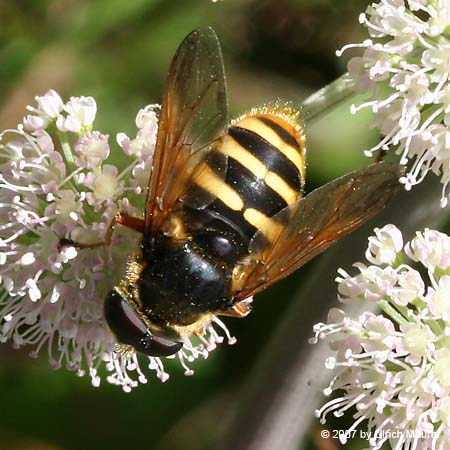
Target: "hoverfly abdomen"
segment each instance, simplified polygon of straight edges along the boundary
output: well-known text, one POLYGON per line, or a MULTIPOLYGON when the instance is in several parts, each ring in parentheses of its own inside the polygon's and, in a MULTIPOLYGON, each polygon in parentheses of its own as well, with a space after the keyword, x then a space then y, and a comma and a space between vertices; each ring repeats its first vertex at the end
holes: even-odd
POLYGON ((225 179, 212 179, 213 166, 192 179, 196 188, 207 189, 216 196, 216 200, 207 207, 205 212, 214 213, 232 225, 244 239, 247 244, 264 223, 269 245, 272 236, 278 233, 283 224, 270 218, 299 199, 302 195, 304 180, 304 166, 305 149, 303 133, 297 118, 297 114, 288 108, 282 109, 278 108, 272 112, 268 109, 241 117, 232 123, 227 132, 215 145, 214 151, 226 154, 228 159, 225 179), (271 220, 274 223, 268 226, 271 220))
POLYGON ((270 146, 261 144, 259 147, 254 149, 255 156, 264 161, 268 169, 276 172, 281 171, 280 175, 284 178, 286 182, 293 182, 295 188, 297 184, 296 179, 300 173, 301 183, 299 188, 303 188, 305 172, 305 139, 303 130, 299 118, 299 112, 287 107, 285 108, 277 107, 272 111, 270 107, 267 107, 258 112, 249 115, 245 115, 234 121, 231 128, 238 127, 252 132, 270 146), (293 167, 296 175, 293 174, 292 169, 293 167), (273 152, 274 148, 278 152, 273 152))

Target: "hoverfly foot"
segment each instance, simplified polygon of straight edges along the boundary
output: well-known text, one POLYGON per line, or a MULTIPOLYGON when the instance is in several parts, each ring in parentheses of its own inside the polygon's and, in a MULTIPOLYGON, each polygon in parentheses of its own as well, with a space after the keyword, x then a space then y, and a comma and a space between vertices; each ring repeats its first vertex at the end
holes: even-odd
POLYGON ((65 238, 61 238, 57 246, 58 251, 60 252, 66 248, 70 247, 74 247, 78 249, 81 249, 94 248, 102 246, 109 245, 110 244, 103 241, 90 244, 84 244, 74 241, 71 239, 65 238))
POLYGON ((66 248, 69 247, 79 247, 79 245, 74 241, 70 239, 65 238, 61 238, 58 243, 57 245, 57 249, 59 253, 60 252, 66 248))
POLYGON ((387 150, 385 149, 380 149, 377 154, 375 163, 376 162, 380 162, 383 161, 385 156, 386 156, 387 152, 387 150))

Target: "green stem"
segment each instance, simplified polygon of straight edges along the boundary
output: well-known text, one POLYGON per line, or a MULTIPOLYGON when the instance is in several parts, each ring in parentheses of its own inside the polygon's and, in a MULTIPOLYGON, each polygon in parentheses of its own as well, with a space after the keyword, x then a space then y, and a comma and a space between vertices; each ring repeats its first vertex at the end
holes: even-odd
POLYGON ((63 133, 58 131, 56 133, 58 137, 61 144, 61 147, 63 155, 65 159, 67 168, 68 168, 70 173, 73 173, 77 168, 76 164, 75 163, 73 154, 71 146, 69 142, 67 133, 63 133))
POLYGON ((435 335, 440 336, 444 333, 444 331, 437 320, 430 320, 426 322, 427 324, 431 329, 435 335))
POLYGON ((349 78, 348 72, 328 85, 308 97, 300 106, 306 120, 309 124, 325 115, 345 100, 355 94, 355 82, 349 78))
POLYGON ((408 320, 398 311, 387 301, 386 300, 382 300, 377 302, 377 304, 382 311, 393 320, 398 324, 403 324, 408 323, 408 320))
MULTIPOLYGON (((68 137, 68 133, 64 133, 59 131, 55 131, 55 133, 58 137, 61 144, 61 148, 64 159, 65 159, 66 167, 68 169, 68 173, 73 173, 77 168, 72 150, 72 147, 69 141, 68 137)), ((88 225, 92 223, 98 219, 98 215, 88 203, 84 201, 83 205, 84 215, 85 220, 88 225)), ((74 175, 69 182, 72 189, 76 191, 80 192, 80 185, 78 179, 78 175, 74 175)))

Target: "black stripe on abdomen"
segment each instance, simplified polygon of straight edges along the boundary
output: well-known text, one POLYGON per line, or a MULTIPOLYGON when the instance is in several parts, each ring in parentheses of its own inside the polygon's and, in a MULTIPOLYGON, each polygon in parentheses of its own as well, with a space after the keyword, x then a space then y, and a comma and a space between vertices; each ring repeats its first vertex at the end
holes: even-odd
POLYGON ((301 176, 295 165, 275 147, 257 134, 244 128, 234 126, 229 128, 228 133, 239 145, 246 149, 265 165, 267 169, 281 177, 285 182, 297 192, 301 192, 302 185, 301 182, 301 176))
POLYGON ((237 192, 241 198, 244 205, 242 211, 233 211, 217 198, 208 208, 226 217, 236 225, 249 240, 255 233, 258 230, 246 220, 243 214, 247 209, 254 209, 259 211, 269 218, 282 209, 286 207, 287 203, 277 193, 267 186, 263 179, 257 178, 253 173, 238 162, 229 157, 225 182, 237 192))
POLYGON ((256 118, 272 129, 280 138, 282 140, 287 144, 299 150, 300 152, 300 146, 296 139, 285 129, 275 122, 268 117, 260 116, 256 116, 256 118))

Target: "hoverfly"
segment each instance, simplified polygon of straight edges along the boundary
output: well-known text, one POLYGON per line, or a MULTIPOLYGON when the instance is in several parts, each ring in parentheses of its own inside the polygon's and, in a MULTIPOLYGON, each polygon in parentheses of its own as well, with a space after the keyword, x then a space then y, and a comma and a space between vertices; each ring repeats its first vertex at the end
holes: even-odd
POLYGON ((103 242, 89 245, 77 244, 67 239, 60 240, 62 245, 75 245, 82 248, 109 245, 114 226, 120 224, 142 233, 138 254, 130 258, 124 278, 107 295, 104 306, 106 321, 119 342, 150 356, 167 356, 180 351, 185 337, 202 334, 213 315, 246 316, 250 310, 246 299, 288 275, 381 211, 398 188, 399 167, 382 161, 337 179, 302 197, 305 175, 305 138, 298 112, 280 104, 253 110, 230 123, 227 116, 227 96, 222 54, 217 36, 211 28, 194 30, 180 45, 171 63, 165 83, 155 154, 147 191, 144 219, 118 213, 112 222, 103 242))

